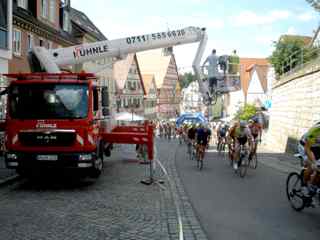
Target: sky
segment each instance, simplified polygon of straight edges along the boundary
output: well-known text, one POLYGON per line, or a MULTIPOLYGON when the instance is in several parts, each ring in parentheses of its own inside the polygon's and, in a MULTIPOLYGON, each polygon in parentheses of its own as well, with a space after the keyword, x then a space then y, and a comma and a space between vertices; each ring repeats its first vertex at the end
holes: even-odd
MULTIPOLYGON (((305 0, 270 0, 266 1, 254 0, 162 0, 155 1, 148 0, 71 0, 72 7, 84 12, 99 29, 109 40, 136 35, 179 29, 190 26, 206 27, 208 36, 208 42, 203 59, 210 53, 213 48, 217 50, 218 55, 230 54, 234 48, 240 57, 252 57, 265 58, 271 55, 273 49, 273 42, 278 40, 282 34, 294 34, 312 36, 314 31, 320 24, 320 14, 313 9, 305 0)), ((179 72, 189 71, 197 49, 197 43, 193 43, 174 47, 174 52, 179 72)))

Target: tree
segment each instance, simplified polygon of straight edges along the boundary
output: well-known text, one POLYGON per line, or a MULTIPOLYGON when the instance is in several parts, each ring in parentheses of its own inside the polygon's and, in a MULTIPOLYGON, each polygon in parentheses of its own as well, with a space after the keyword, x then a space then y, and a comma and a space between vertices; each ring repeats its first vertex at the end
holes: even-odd
POLYGON ((238 120, 244 120, 248 121, 251 118, 256 115, 257 109, 255 106, 256 105, 249 104, 245 104, 244 106, 239 108, 236 114, 235 119, 238 120))
POLYGON ((190 72, 186 72, 188 73, 184 73, 184 74, 179 76, 180 82, 180 84, 181 88, 185 88, 189 86, 190 83, 196 80, 196 78, 194 74, 190 72))
POLYGON ((316 11, 320 11, 320 0, 306 0, 316 11))
POLYGON ((269 59, 275 69, 276 74, 279 76, 287 72, 296 67, 296 66, 309 61, 317 56, 315 49, 311 47, 307 47, 303 37, 299 36, 284 35, 279 41, 275 43, 275 49, 269 59))

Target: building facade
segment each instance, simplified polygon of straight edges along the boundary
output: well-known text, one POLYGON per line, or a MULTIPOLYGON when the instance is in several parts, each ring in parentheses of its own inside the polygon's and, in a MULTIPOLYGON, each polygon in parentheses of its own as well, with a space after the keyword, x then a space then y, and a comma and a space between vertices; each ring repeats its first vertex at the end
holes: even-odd
POLYGON ((146 93, 144 100, 144 114, 145 118, 149 120, 153 120, 156 119, 157 115, 156 109, 157 105, 157 90, 156 83, 154 75, 150 74, 144 74, 146 75, 142 75, 143 83, 145 87, 146 93))
POLYGON ((12 1, 10 0, 2 0, 0 3, 0 74, 3 73, 8 73, 8 61, 11 59, 12 55, 12 1))
POLYGON ((142 78, 142 77, 136 55, 134 54, 128 54, 126 58, 118 61, 113 64, 113 78, 116 83, 116 112, 128 112, 136 114, 140 116, 144 116, 144 98, 146 93, 142 78))
POLYGON ((203 101, 202 96, 199 90, 199 84, 195 81, 193 82, 191 82, 188 87, 183 89, 182 92, 181 111, 181 112, 186 113, 202 112, 203 108, 203 101))
POLYGON ((247 103, 254 104, 261 106, 267 99, 268 85, 270 89, 270 82, 267 77, 268 73, 270 67, 267 59, 259 58, 240 58, 240 75, 241 89, 237 91, 230 92, 224 95, 223 100, 223 117, 228 117, 233 118, 235 114, 236 114, 240 107, 247 103))
POLYGON ((30 67, 28 61, 28 51, 34 46, 42 46, 49 49, 74 45, 78 43, 75 38, 72 37, 71 32, 71 24, 69 16, 70 6, 70 1, 52 0, 13 0, 13 22, 12 51, 13 55, 12 59, 9 63, 9 73, 20 72, 30 72, 30 67))
POLYGON ((153 74, 155 77, 157 88, 157 117, 161 119, 165 119, 174 118, 178 116, 177 109, 179 108, 179 104, 181 104, 176 101, 182 99, 177 94, 176 90, 179 79, 175 58, 172 49, 157 49, 138 53, 138 59, 142 74, 153 74))

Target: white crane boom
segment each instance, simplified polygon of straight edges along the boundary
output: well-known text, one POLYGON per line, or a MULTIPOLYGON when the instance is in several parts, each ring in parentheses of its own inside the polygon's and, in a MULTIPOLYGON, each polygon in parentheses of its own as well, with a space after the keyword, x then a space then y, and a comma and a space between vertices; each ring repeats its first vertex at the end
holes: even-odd
POLYGON ((60 69, 59 66, 67 65, 71 65, 88 61, 102 59, 104 58, 117 57, 121 58, 130 53, 134 53, 147 50, 170 47, 172 46, 191 43, 200 42, 195 58, 192 65, 197 78, 202 95, 206 98, 208 96, 206 84, 203 83, 201 79, 201 74, 200 63, 207 41, 207 36, 205 28, 193 27, 188 27, 177 30, 171 30, 164 32, 160 32, 149 34, 134 36, 112 40, 108 40, 90 43, 86 43, 79 45, 64 48, 52 49, 47 49, 43 47, 35 47, 31 50, 34 53, 44 69, 48 72, 53 73, 60 73, 60 69))

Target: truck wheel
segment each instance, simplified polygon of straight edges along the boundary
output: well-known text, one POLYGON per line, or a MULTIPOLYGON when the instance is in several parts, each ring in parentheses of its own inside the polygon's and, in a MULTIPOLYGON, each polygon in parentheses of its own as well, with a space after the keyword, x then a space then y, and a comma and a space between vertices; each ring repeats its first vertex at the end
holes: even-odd
POLYGON ((16 168, 16 173, 21 177, 29 177, 30 175, 30 171, 29 173, 26 169, 18 168, 17 170, 16 168))
POLYGON ((92 169, 91 168, 91 172, 90 176, 94 178, 98 178, 101 174, 103 170, 104 162, 104 154, 102 153, 100 154, 98 154, 97 158, 94 162, 94 165, 92 169))

